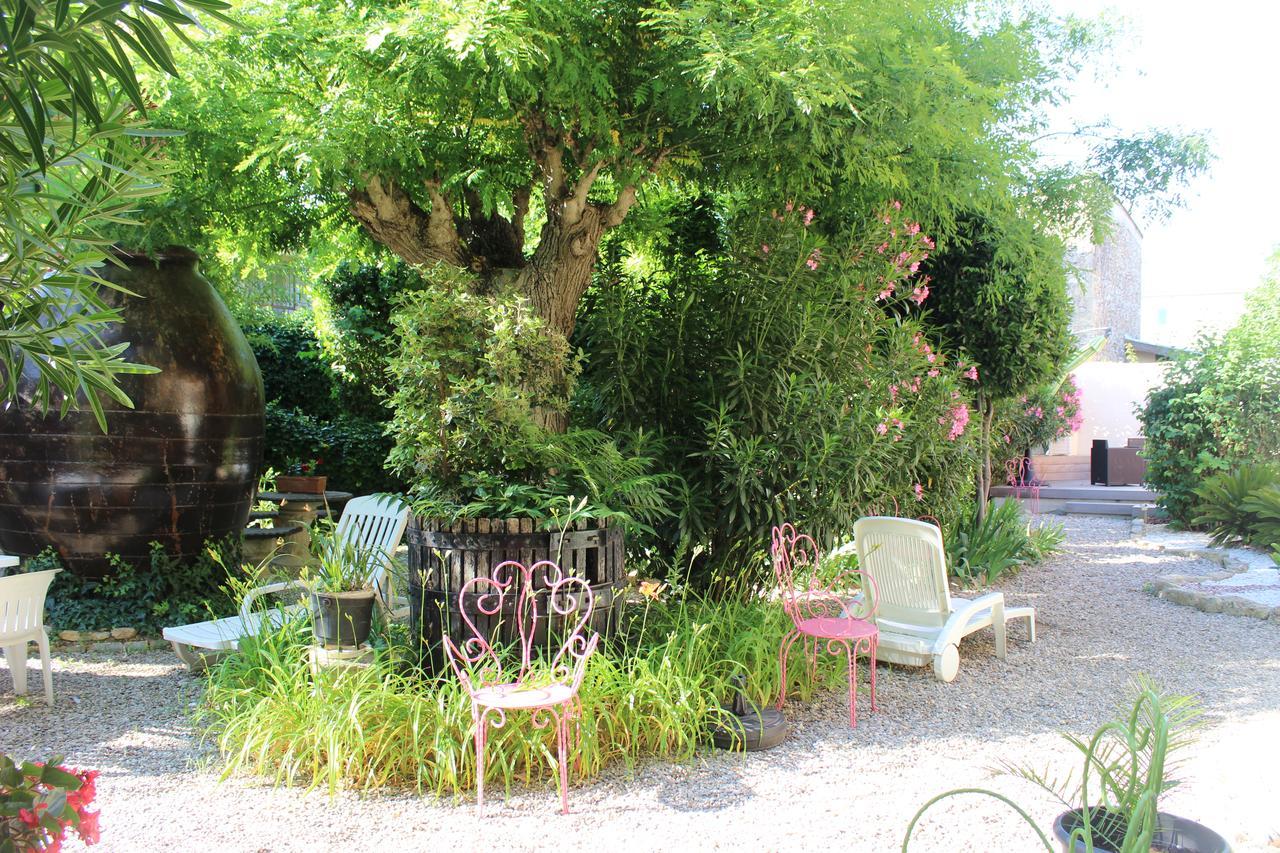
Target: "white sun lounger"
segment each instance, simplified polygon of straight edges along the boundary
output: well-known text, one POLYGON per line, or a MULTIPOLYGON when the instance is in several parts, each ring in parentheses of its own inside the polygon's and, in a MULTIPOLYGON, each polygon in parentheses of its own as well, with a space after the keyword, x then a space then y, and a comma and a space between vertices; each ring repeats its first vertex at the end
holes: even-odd
MULTIPOLYGON (((291 580, 268 584, 250 590, 245 596, 238 615, 181 626, 168 627, 163 630, 163 638, 171 642, 177 655, 194 673, 221 656, 236 649, 241 638, 256 635, 263 629, 263 619, 270 620, 270 626, 277 627, 291 615, 305 609, 306 604, 295 604, 284 607, 254 609, 258 598, 293 588, 306 590, 303 581, 291 580)), ((400 609, 392 609, 393 596, 392 579, 387 569, 408 523, 409 508, 396 498, 388 496, 364 496, 348 501, 337 527, 336 534, 340 540, 351 541, 361 550, 379 549, 385 557, 377 563, 371 582, 394 617, 400 609)))
POLYGON ((1021 619, 1026 620, 1030 641, 1035 642, 1035 612, 1033 607, 1006 607, 1002 592, 987 593, 972 600, 951 596, 947 580, 946 557, 941 531, 931 523, 894 517, 866 517, 855 522, 854 533, 860 568, 872 574, 878 604, 874 619, 880 629, 878 659, 919 667, 931 663, 936 677, 946 683, 956 678, 959 666, 958 646, 962 637, 990 626, 994 629, 996 653, 1002 660, 1006 655, 1006 622, 1021 619))

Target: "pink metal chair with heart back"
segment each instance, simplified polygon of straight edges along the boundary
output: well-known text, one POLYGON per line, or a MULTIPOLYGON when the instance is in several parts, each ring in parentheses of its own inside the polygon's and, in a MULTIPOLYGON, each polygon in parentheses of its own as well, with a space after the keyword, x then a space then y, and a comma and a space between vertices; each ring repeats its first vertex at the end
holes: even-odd
POLYGON ((873 620, 876 595, 874 579, 867 573, 857 569, 848 570, 824 583, 818 575, 820 553, 813 539, 797 532, 793 524, 785 523, 772 531, 771 553, 786 612, 792 621, 793 627, 783 640, 779 652, 781 683, 777 706, 781 710, 786 699, 788 654, 797 640, 803 639, 811 676, 814 672, 820 645, 824 643, 829 654, 847 656, 849 687, 849 717, 851 727, 856 727, 857 658, 859 654, 869 654, 871 710, 877 710, 875 689, 878 630, 873 620))
POLYGON ((556 727, 561 813, 568 814, 567 775, 570 726, 582 713, 578 693, 588 660, 598 645, 599 635, 586 629, 594 604, 592 590, 585 579, 564 575, 555 563, 543 560, 530 566, 508 560, 495 567, 489 576, 472 579, 463 585, 458 596, 459 611, 471 636, 458 647, 448 635, 443 639, 450 664, 471 698, 477 769, 477 812, 483 815, 485 760, 488 727, 505 727, 508 712, 530 712, 530 721, 535 730, 556 727), (554 656, 546 655, 554 647, 554 656))

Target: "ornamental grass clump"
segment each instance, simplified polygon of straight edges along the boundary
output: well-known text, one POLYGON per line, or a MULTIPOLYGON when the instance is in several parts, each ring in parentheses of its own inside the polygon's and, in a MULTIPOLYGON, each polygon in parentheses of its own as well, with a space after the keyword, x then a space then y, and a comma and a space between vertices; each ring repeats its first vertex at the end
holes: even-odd
MULTIPOLYGON (((399 788, 440 795, 458 794, 475 788, 470 702, 459 682, 450 677, 432 679, 411 673, 397 661, 406 655, 394 642, 381 645, 372 667, 320 674, 325 689, 317 690, 307 664, 308 630, 299 620, 240 643, 240 651, 212 671, 198 720, 224 756, 224 777, 240 771, 265 777, 277 783, 329 790, 399 788)), ((714 602, 687 592, 662 598, 660 586, 649 585, 641 602, 629 607, 623 631, 591 658, 580 692, 583 711, 571 759, 574 778, 589 778, 612 762, 633 763, 645 757, 688 759, 707 741, 709 724, 721 718, 731 676, 741 672, 747 679, 749 700, 763 704, 778 696, 777 639, 785 633, 786 616, 776 602, 742 596, 740 601, 714 602)), ((538 784, 554 779, 555 733, 514 722, 490 733, 486 778, 491 785, 538 784)), ((840 675, 834 659, 821 659, 813 681, 803 667, 790 674, 789 691, 803 698, 840 675)))

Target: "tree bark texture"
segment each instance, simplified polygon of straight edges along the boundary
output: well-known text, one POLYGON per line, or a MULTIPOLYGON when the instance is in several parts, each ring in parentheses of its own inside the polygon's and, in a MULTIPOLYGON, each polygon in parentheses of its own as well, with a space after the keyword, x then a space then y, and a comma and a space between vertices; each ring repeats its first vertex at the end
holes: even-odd
MULTIPOLYGON (((531 146, 547 216, 538 245, 530 256, 524 253, 524 220, 534 185, 522 187, 512 195, 510 217, 484 208, 482 200, 473 192, 464 192, 459 205, 445 195, 438 180, 424 183, 430 209, 420 206, 406 188, 386 176, 367 175, 364 187, 349 191, 351 212, 372 238, 412 265, 444 263, 476 272, 480 291, 492 290, 498 282, 511 282, 518 293, 526 297, 547 328, 568 338, 573 332, 578 304, 590 284, 603 232, 621 223, 636 200, 635 184, 624 185, 612 203, 588 201, 588 195, 606 162, 582 163, 589 152, 581 152, 540 125, 532 129, 531 146), (571 181, 564 161, 568 152, 577 166, 577 179, 571 181)), ((537 412, 537 420, 547 428, 560 432, 568 428, 565 416, 552 412, 537 412)))

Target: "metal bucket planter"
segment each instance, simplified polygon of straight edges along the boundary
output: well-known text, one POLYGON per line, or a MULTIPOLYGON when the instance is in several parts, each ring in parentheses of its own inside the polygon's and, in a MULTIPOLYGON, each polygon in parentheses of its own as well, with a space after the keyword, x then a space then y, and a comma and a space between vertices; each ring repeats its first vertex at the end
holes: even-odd
MULTIPOLYGON (((422 669, 431 674, 443 672, 446 667, 442 642, 447 634, 459 646, 472 636, 462 618, 463 612, 494 646, 515 641, 513 613, 485 614, 477 607, 478 596, 467 595, 459 607, 458 592, 471 579, 490 576, 495 567, 510 559, 529 565, 545 559, 556 563, 565 575, 584 578, 591 586, 595 603, 589 627, 607 637, 618 624, 626 579, 622 530, 602 522, 581 521, 565 532, 536 531, 532 519, 472 519, 445 525, 430 519, 414 518, 405 533, 408 547, 410 633, 415 638, 422 669)), ((535 644, 551 645, 571 628, 545 616, 551 611, 545 600, 538 603, 541 616, 535 626, 535 644)))
POLYGON ((376 594, 373 589, 343 592, 313 592, 311 598, 312 624, 313 634, 317 644, 326 648, 355 649, 367 642, 371 629, 371 623, 376 594))

